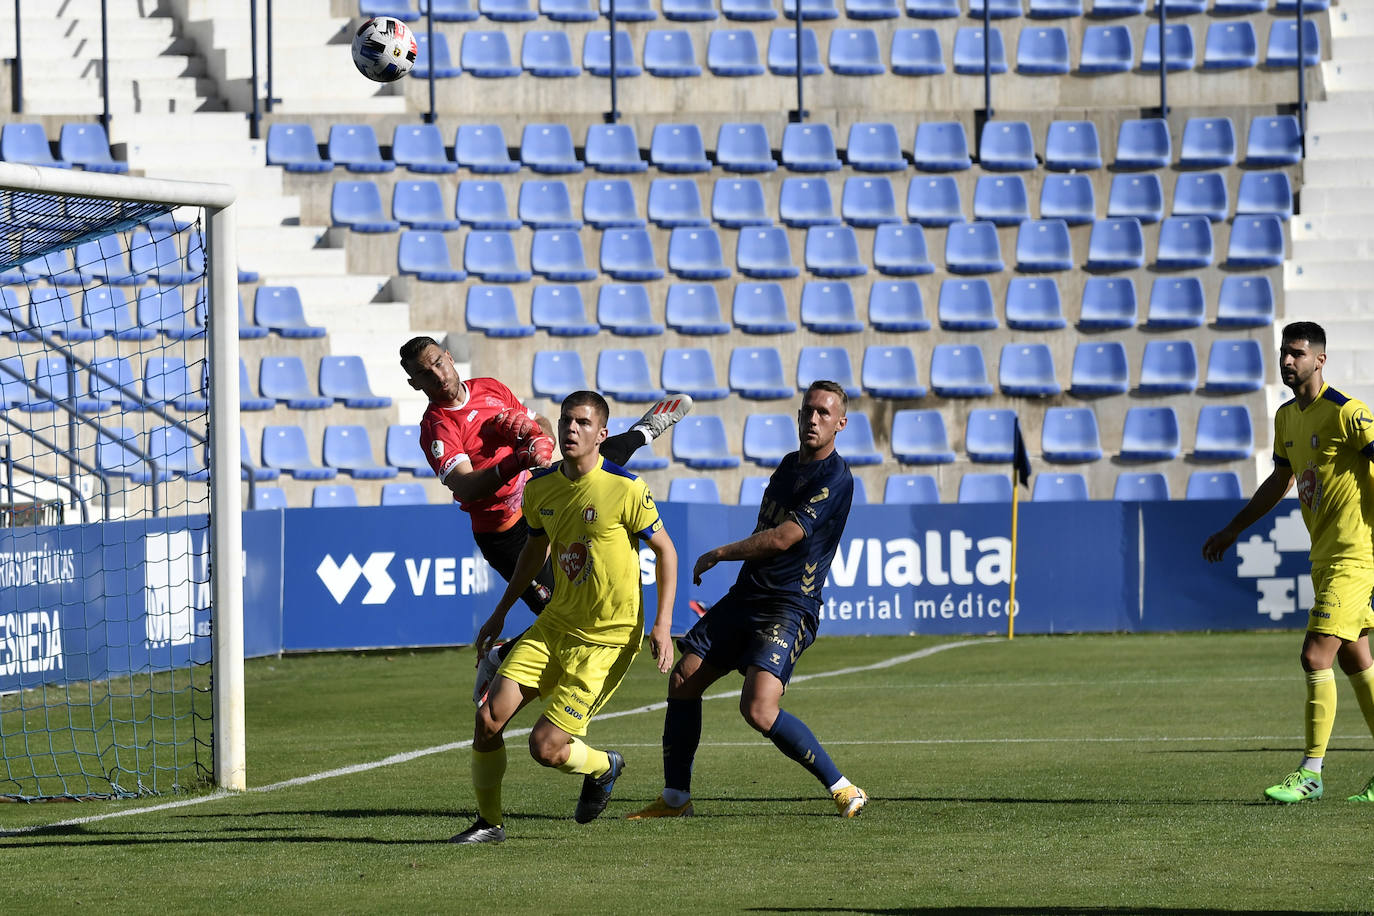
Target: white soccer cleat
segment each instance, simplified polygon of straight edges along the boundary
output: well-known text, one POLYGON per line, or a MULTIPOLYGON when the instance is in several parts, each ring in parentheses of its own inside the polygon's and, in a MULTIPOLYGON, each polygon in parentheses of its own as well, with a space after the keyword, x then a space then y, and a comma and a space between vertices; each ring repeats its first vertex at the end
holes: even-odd
POLYGON ((632 427, 644 430, 650 435, 650 441, 659 437, 688 413, 694 404, 693 399, 687 394, 671 394, 657 401, 632 427))

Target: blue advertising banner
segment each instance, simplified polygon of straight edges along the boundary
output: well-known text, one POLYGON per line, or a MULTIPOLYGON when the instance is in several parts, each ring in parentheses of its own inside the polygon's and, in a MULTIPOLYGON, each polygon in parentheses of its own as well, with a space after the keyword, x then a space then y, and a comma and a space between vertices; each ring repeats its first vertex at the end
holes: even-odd
POLYGON ((284 513, 280 509, 242 512, 242 542, 244 546, 243 592, 245 647, 245 656, 250 658, 279 654, 282 650, 284 513))

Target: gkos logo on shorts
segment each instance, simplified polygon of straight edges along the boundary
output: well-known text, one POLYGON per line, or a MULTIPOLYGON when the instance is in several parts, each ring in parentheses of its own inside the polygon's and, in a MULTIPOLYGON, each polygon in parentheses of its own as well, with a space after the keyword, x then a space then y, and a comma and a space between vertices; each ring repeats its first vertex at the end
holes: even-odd
POLYGON ((1294 508, 1286 515, 1277 516, 1266 538, 1257 533, 1237 543, 1236 550, 1241 560, 1237 576, 1255 580, 1257 598, 1256 612, 1277 622, 1288 615, 1310 608, 1313 602, 1314 591, 1307 563, 1310 539, 1299 508, 1294 508))

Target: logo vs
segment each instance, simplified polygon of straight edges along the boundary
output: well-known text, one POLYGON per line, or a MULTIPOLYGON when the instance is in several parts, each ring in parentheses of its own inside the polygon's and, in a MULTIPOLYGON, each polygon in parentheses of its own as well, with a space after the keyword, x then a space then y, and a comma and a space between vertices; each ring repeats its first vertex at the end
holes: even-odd
POLYGON ((361 574, 369 584, 369 589, 362 599, 362 605, 384 604, 395 589, 395 583, 387 572, 388 567, 395 554, 391 552, 372 553, 362 565, 350 552, 342 564, 337 563, 328 553, 316 568, 316 573, 337 604, 342 604, 361 574))

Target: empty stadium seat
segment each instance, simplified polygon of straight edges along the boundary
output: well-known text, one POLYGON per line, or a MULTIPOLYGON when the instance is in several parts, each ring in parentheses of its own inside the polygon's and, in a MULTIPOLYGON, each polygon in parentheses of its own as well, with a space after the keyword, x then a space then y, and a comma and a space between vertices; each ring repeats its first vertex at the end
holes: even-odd
MULTIPOLYGON (((638 448, 624 465, 626 469, 634 472, 666 469, 670 463, 668 459, 658 455, 654 451, 652 443, 647 443, 638 448)), ((636 418, 626 417, 613 417, 609 420, 607 428, 610 436, 616 436, 628 430, 633 424, 636 418)))
POLYGON ((1155 266, 1161 270, 1178 270, 1195 269, 1210 266, 1213 259, 1213 241, 1210 220, 1184 217, 1170 217, 1161 222, 1155 266))
POLYGON ((1016 57, 1016 68, 1018 73, 1029 75, 1067 75, 1071 68, 1067 33, 1062 27, 1051 27, 1030 27, 1022 29, 1018 37, 1016 57))
MULTIPOLYGON (((1298 26, 1296 22, 1274 20, 1271 24, 1268 37, 1264 64, 1269 67, 1297 67, 1299 60, 1298 26)), ((1311 18, 1303 20, 1301 61, 1305 67, 1317 67, 1321 61, 1321 42, 1316 20, 1311 18)))
POLYGON ((553 281, 567 283, 591 281, 596 278, 597 272, 587 266, 585 254, 578 232, 570 230, 539 229, 534 232, 531 249, 531 267, 533 273, 553 281))
POLYGON ((537 351, 534 356, 532 371, 532 390, 535 395, 559 402, 572 392, 589 388, 580 356, 574 351, 537 351))
POLYGON ((915 355, 909 346, 897 346, 873 345, 865 349, 861 372, 861 388, 871 397, 893 399, 919 399, 926 395, 927 389, 919 383, 915 355))
POLYGON ((1126 270, 1144 267, 1144 239, 1140 221, 1132 217, 1099 219, 1094 222, 1090 237, 1088 257, 1086 265, 1087 270, 1126 270))
MULTIPOLYGON (((107 235, 94 240, 77 244, 73 259, 83 286, 94 279, 100 279, 110 284, 128 284, 138 281, 130 273, 127 267, 127 260, 120 237, 115 235, 107 235)), ((13 282, 6 279, 0 273, 0 281, 13 282)))
POLYGON ((822 20, 838 18, 839 13, 834 0, 786 0, 782 3, 784 16, 789 19, 795 21, 799 6, 803 20, 822 20))
POLYGON ((741 479, 738 497, 738 506, 760 506, 768 484, 771 478, 763 475, 751 475, 741 479))
POLYGON ((941 327, 948 331, 971 331, 994 330, 999 326, 990 282, 983 278, 950 278, 942 281, 937 308, 937 315, 941 327))
POLYGON ((601 230, 616 228, 643 228, 647 223, 638 214, 638 206, 631 182, 625 179, 588 181, 584 188, 582 211, 584 220, 594 228, 601 230))
MULTIPOLYGON (((611 73, 611 36, 605 32, 587 32, 584 38, 582 64, 583 68, 593 75, 600 77, 609 77, 611 73)), ((615 33, 615 72, 617 77, 625 78, 638 76, 643 72, 636 62, 633 46, 629 33, 618 29, 615 33)), ((619 20, 619 8, 616 16, 619 20)))
MULTIPOLYGON (((882 464, 883 458, 877 448, 868 415, 858 410, 849 412, 846 425, 838 431, 835 440, 836 449, 850 466, 868 466, 882 464)), ((857 476, 854 481, 854 500, 857 505, 866 502, 861 481, 857 476)))
POLYGON ((841 212, 844 222, 854 227, 871 228, 887 223, 899 223, 901 219, 898 213, 895 195, 890 180, 885 176, 853 176, 845 179, 841 204, 841 212))
POLYGON ((811 281, 805 284, 801 297, 800 316, 803 325, 814 333, 827 335, 861 332, 865 325, 859 320, 851 288, 848 283, 811 281))
POLYGON ((358 8, 361 16, 368 18, 380 16, 388 16, 399 19, 404 22, 414 22, 420 18, 420 13, 410 4, 409 0, 359 0, 358 8))
POLYGON ((840 221, 835 212, 832 196, 828 184, 823 178, 784 178, 779 194, 779 217, 785 225, 796 228, 804 228, 817 225, 834 225, 840 221))
MULTIPOLYGON (((184 430, 176 426, 169 425, 152 428, 148 433, 148 455, 154 462, 161 477, 180 476, 189 480, 200 481, 208 480, 209 474, 204 461, 204 447, 184 430)), ((136 481, 143 475, 134 475, 136 481)))
POLYGON ((1227 266, 1233 268, 1253 268, 1276 267, 1282 265, 1285 253, 1284 228, 1279 215, 1263 214, 1252 216, 1238 216, 1232 224, 1228 245, 1227 266))
POLYGON ((1053 358, 1048 345, 1041 343, 1009 343, 1003 346, 999 361, 999 387, 1005 395, 1017 397, 1047 397, 1060 394, 1062 389, 1057 382, 1053 358))
POLYGON ((786 455, 798 449, 799 444, 796 421, 784 414, 752 414, 746 417, 743 433, 743 452, 745 459, 764 467, 777 467, 786 455))
MULTIPOLYGON (((794 28, 776 28, 771 31, 767 53, 767 68, 774 76, 795 76, 797 72, 797 61, 796 32, 794 28)), ((802 28, 802 71, 804 75, 820 75, 825 72, 820 59, 819 47, 814 29, 802 28)))
POLYGON ((709 351, 703 348, 666 348, 662 356, 660 379, 665 390, 687 394, 697 401, 719 400, 728 396, 729 390, 719 385, 716 370, 709 351))
POLYGON ((909 219, 924 226, 935 228, 947 226, 965 220, 957 181, 953 176, 938 175, 933 177, 917 176, 912 178, 908 186, 907 205, 907 215, 909 219))
POLYGON ((875 268, 883 274, 894 276, 909 276, 934 273, 934 266, 929 259, 924 232, 919 224, 889 224, 880 225, 874 233, 873 260, 875 268))
POLYGON ((663 0, 660 5, 663 14, 666 19, 677 21, 711 21, 717 19, 719 15, 712 0, 663 0))
POLYGON ((1214 472, 1199 470, 1189 474, 1185 498, 1190 500, 1197 499, 1209 500, 1224 499, 1238 500, 1243 498, 1239 476, 1233 471, 1214 472))
MULTIPOLYGON (((280 470, 255 464, 250 454, 247 435, 246 431, 240 426, 241 477, 244 481, 250 479, 257 481, 277 479, 280 475, 280 470)), ((257 488, 260 492, 263 488, 257 488)), ((1 369, 4 364, 0 364, 1 369)))
POLYGON ((264 356, 260 363, 259 390, 264 397, 273 399, 293 409, 305 410, 322 409, 333 405, 334 397, 322 397, 313 390, 301 358, 295 355, 264 356))
POLYGON ((116 426, 101 429, 97 436, 96 453, 96 467, 107 474, 140 478, 145 481, 152 479, 148 462, 144 457, 138 439, 138 433, 131 428, 123 426, 116 426))
POLYGON ((792 260, 790 244, 785 230, 779 227, 752 227, 740 231, 737 239, 736 262, 737 269, 746 276, 758 278, 788 278, 797 276, 799 271, 792 260))
POLYGON ((1171 139, 1167 120, 1156 118, 1124 120, 1119 127, 1116 150, 1115 168, 1125 170, 1161 169, 1169 165, 1171 161, 1171 139))
POLYGON ((762 184, 756 179, 734 179, 720 178, 714 183, 712 197, 712 220, 725 228, 741 228, 749 226, 768 226, 773 223, 767 212, 762 184))
POLYGON ((319 484, 312 488, 311 508, 355 508, 359 506, 357 492, 351 484, 319 484))
POLYGON ((787 303, 781 285, 776 283, 741 283, 735 287, 732 304, 732 318, 735 326, 747 333, 762 334, 789 334, 795 331, 797 326, 788 316, 787 303))
POLYGON ((1255 67, 1258 63, 1258 44, 1253 25, 1249 20, 1242 19, 1235 21, 1215 21, 1209 24, 1205 37, 1202 68, 1206 70, 1225 70, 1255 67))
POLYGON ((660 280, 664 275, 663 269, 657 266, 652 242, 646 230, 641 229, 610 230, 602 235, 599 260, 602 271, 617 280, 660 280))
POLYGON ((1042 425, 1042 453, 1046 461, 1064 463, 1096 461, 1102 457, 1095 414, 1091 408, 1051 407, 1046 410, 1042 425))
POLYGON ((1223 278, 1219 294, 1216 321, 1217 326, 1223 328, 1242 328, 1267 326, 1273 323, 1275 311, 1273 286, 1267 276, 1230 275, 1223 278))
POLYGON ((856 398, 862 393, 854 380, 853 370, 846 349, 839 347, 809 346, 802 348, 797 361, 797 391, 805 392, 811 383, 818 380, 830 380, 841 386, 849 397, 856 398))
POLYGON ((939 75, 946 72, 943 50, 938 31, 932 28, 897 29, 893 32, 889 50, 891 71, 895 74, 907 76, 924 76, 939 75))
POLYGON ((674 425, 672 436, 672 454, 674 460, 694 469, 703 470, 726 469, 740 466, 740 459, 729 452, 724 424, 719 416, 688 415, 674 425))
POLYGON ((386 172, 394 170, 395 163, 381 158, 379 145, 373 128, 367 124, 337 124, 330 127, 328 138, 328 157, 337 165, 343 165, 350 171, 369 173, 374 172, 386 172))
POLYGON ((882 281, 871 284, 868 305, 868 320, 875 330, 890 332, 916 332, 929 330, 931 326, 925 315, 922 296, 918 285, 913 281, 882 281))
POLYGON ((1037 162, 1029 124, 1023 121, 988 121, 983 125, 979 146, 979 161, 983 169, 994 171, 1013 171, 1035 169, 1037 162))
POLYGON ((371 389, 362 359, 357 356, 325 356, 320 359, 319 374, 319 389, 322 396, 342 401, 345 407, 357 409, 387 408, 391 403, 391 398, 374 394, 371 389))
MULTIPOLYGON (((58 336, 67 341, 87 341, 103 335, 99 332, 82 324, 77 317, 72 297, 62 290, 40 287, 36 287, 30 290, 30 305, 29 324, 43 333, 58 336)), ((188 322, 188 314, 179 306, 173 314, 160 316, 155 326, 171 339, 186 339, 203 335, 204 328, 188 322)), ((178 295, 176 302, 181 303, 178 295)))
POLYGON ((337 468, 317 466, 312 458, 302 428, 295 425, 270 425, 263 428, 262 436, 262 463, 266 468, 288 473, 296 480, 328 480, 337 477, 337 468))
POLYGON ((938 397, 980 397, 992 395, 994 390, 988 379, 986 368, 981 349, 974 345, 940 344, 933 347, 930 374, 931 388, 938 397))
POLYGON ((838 170, 841 166, 836 149, 833 134, 828 124, 789 123, 784 130, 780 154, 784 166, 793 171, 814 172, 838 170))
POLYGON ((497 181, 468 181, 459 182, 455 203, 455 213, 460 222, 481 230, 507 230, 519 228, 520 222, 510 217, 506 194, 502 184, 497 181))
POLYGON ((449 216, 438 181, 398 181, 393 189, 392 215, 398 222, 412 229, 439 231, 449 231, 459 229, 462 222, 449 216))
POLYGON ((876 32, 871 28, 855 29, 838 28, 831 32, 828 48, 828 64, 831 71, 839 75, 854 76, 873 76, 885 74, 886 69, 881 56, 876 32))
POLYGON ((968 18, 981 20, 985 17, 993 19, 1016 18, 1022 16, 1022 9, 1021 0, 968 0, 968 18))
MULTIPOLYGON (((284 489, 279 487, 256 486, 251 491, 251 503, 246 507, 251 510, 286 509, 288 505, 284 489)), ((272 470, 273 480, 278 472, 272 470)))
POLYGON ((395 163, 417 173, 451 173, 457 170, 458 164, 448 158, 438 127, 434 124, 398 124, 393 131, 392 153, 395 163))
MULTIPOLYGON (((1196 60, 1196 48, 1191 26, 1186 23, 1169 24, 1164 28, 1164 63, 1169 72, 1189 70, 1194 68, 1196 60)), ((1158 23, 1148 25, 1142 43, 1140 70, 1144 72, 1158 72, 1160 68, 1160 32, 1158 23)))
POLYGON ((584 157, 586 164, 603 173, 624 174, 647 171, 647 163, 640 157, 637 137, 632 124, 608 124, 589 127, 585 138, 584 157))
POLYGON ((656 179, 651 183, 648 199, 648 220, 661 228, 674 228, 682 226, 710 226, 710 221, 704 216, 699 190, 694 180, 688 179, 656 179))
POLYGON ((982 463, 1004 463, 1012 461, 1014 453, 1014 429, 1017 419, 1015 411, 1007 409, 974 409, 969 412, 965 433, 965 451, 971 461, 982 463))
MULTIPOLYGON (((1107 217, 1135 217, 1143 224, 1159 222, 1164 216, 1163 191, 1159 176, 1152 172, 1140 173, 1126 173, 1115 175, 1112 180, 1107 209, 1107 217)), ((1185 181, 1187 176, 1180 176, 1180 181, 1185 181)))
POLYGON ((561 180, 535 180, 522 182, 518 198, 517 211, 520 222, 535 229, 581 229, 581 221, 573 213, 570 194, 567 185, 561 180))
POLYGON ((721 502, 718 486, 714 478, 688 478, 676 477, 671 480, 667 497, 667 502, 678 503, 717 504, 721 502))
POLYGON ((1124 461, 1158 461, 1177 459, 1180 449, 1180 436, 1177 415, 1172 407, 1159 407, 1140 406, 1128 408, 1123 424, 1122 442, 1119 458, 1124 461))
MULTIPOLYGON (((87 370, 87 390, 92 409, 101 410, 116 406, 125 411, 142 410, 142 404, 138 398, 138 386, 129 360, 121 356, 106 356, 93 359, 87 370)), ((263 407, 261 400, 253 397, 251 387, 246 384, 246 368, 240 359, 240 409, 267 409, 274 405, 269 401, 263 407)), ((0 396, 0 401, 6 409, 19 403, 10 397, 11 379, 5 378, 3 382, 5 390, 0 396)))
POLYGON ((716 160, 718 165, 728 171, 748 173, 774 171, 778 165, 773 159, 767 134, 763 125, 758 123, 726 123, 721 125, 717 137, 716 160))
POLYGON ((509 287, 475 285, 468 288, 466 299, 465 318, 468 330, 480 331, 490 338, 515 338, 533 335, 535 329, 533 325, 520 322, 513 295, 509 287))
POLYGON ((380 505, 385 506, 416 505, 423 505, 428 503, 428 498, 424 486, 414 483, 389 483, 383 485, 381 492, 380 505))
POLYGON ((1205 320, 1205 296, 1200 277, 1157 277, 1152 284, 1146 323, 1151 329, 1182 329, 1202 326, 1205 320))
POLYGON ((551 20, 561 22, 588 22, 595 21, 599 15, 597 9, 590 0, 540 0, 540 13, 551 20))
POLYGON ((1252 167, 1268 166, 1272 167, 1297 164, 1302 159, 1301 134, 1297 118, 1293 115, 1257 116, 1251 122, 1247 137, 1246 154, 1246 164, 1252 167))
POLYGON ((1225 221, 1229 211, 1229 196, 1225 175, 1220 172, 1179 174, 1176 182, 1171 210, 1172 216, 1205 218, 1213 222, 1225 221))
MULTIPOLYGON (((707 66, 713 75, 723 77, 745 77, 762 75, 765 71, 753 31, 746 29, 715 29, 710 32, 707 49, 707 66)), ((731 16, 723 4, 722 8, 727 17, 731 16)))
POLYGON ((416 41, 416 55, 410 76, 426 81, 432 74, 435 79, 444 79, 458 77, 461 73, 461 67, 454 63, 446 35, 442 32, 434 31, 432 45, 428 34, 422 31, 412 33, 416 41))
POLYGON ((950 463, 956 459, 950 446, 942 413, 938 410, 921 410, 903 409, 893 415, 891 434, 891 445, 893 453, 901 463, 922 465, 950 463))
POLYGON ((893 474, 887 477, 884 489, 883 503, 894 505, 935 504, 939 501, 939 490, 933 475, 920 475, 916 474, 904 475, 893 474))
POLYGON ((467 234, 464 243, 463 265, 467 273, 477 276, 486 282, 527 282, 532 274, 522 269, 518 264, 513 240, 508 232, 500 231, 474 232, 467 234))
POLYGON ((567 125, 552 123, 527 124, 523 130, 520 151, 520 160, 524 166, 542 173, 580 173, 585 166, 576 157, 571 133, 567 125))
POLYGON ((1041 218, 1062 219, 1067 225, 1078 225, 1091 224, 1095 218, 1095 194, 1091 178, 1083 173, 1063 175, 1047 175, 1043 181, 1039 206, 1041 218))
POLYGON ((726 335, 731 327, 723 321, 719 299, 714 285, 709 283, 697 284, 674 283, 669 287, 665 305, 665 319, 667 326, 682 334, 694 336, 726 335))
POLYGON ((902 151, 895 126, 886 122, 856 122, 851 126, 848 136, 846 155, 849 165, 857 171, 898 171, 906 169, 907 163, 902 151))
POLYGON ((739 396, 754 400, 781 399, 791 397, 794 389, 786 383, 780 352, 774 347, 736 347, 731 354, 728 370, 728 383, 731 390, 739 396))
POLYGON ((840 278, 864 275, 868 269, 861 257, 856 236, 851 226, 814 226, 807 229, 805 248, 805 263, 808 270, 820 277, 840 278))
POLYGON ((654 320, 647 290, 644 286, 636 284, 603 284, 598 291, 597 321, 602 328, 622 336, 656 336, 663 333, 664 325, 654 320))
POLYGON ((602 350, 598 357, 596 388, 614 399, 633 403, 655 401, 663 397, 665 393, 663 389, 655 386, 652 381, 647 357, 642 350, 602 350))
MULTIPOLYGON (((696 54, 690 33, 684 29, 672 30, 652 30, 646 35, 643 54, 644 68, 652 75, 663 78, 687 78, 701 76, 702 69, 696 62, 696 54)), ((715 12, 706 1, 705 6, 714 18, 715 12)))
POLYGON ((60 130, 58 159, 80 167, 87 171, 125 174, 129 168, 127 162, 113 160, 107 135, 103 126, 98 124, 64 123, 60 130))
MULTIPOLYGON (((129 247, 129 260, 131 272, 141 281, 154 280, 162 284, 181 284, 193 282, 199 278, 196 273, 183 268, 177 238, 168 231, 160 228, 150 226, 146 229, 138 228, 131 233, 129 247)), ((380 212, 380 199, 378 198, 378 209, 380 212)), ((377 193, 374 185, 372 193, 377 193)))
POLYGON ((257 324, 267 328, 285 338, 304 339, 324 337, 326 328, 310 325, 305 316, 298 290, 293 286, 260 286, 254 295, 254 319, 257 324))
POLYGON ((1293 211, 1293 192, 1287 173, 1283 171, 1244 172, 1241 177, 1237 195, 1236 216, 1259 214, 1273 214, 1284 220, 1290 219, 1293 211))
MULTIPOLYGON (((241 411, 251 411, 270 410, 275 406, 275 400, 258 396, 254 393, 246 365, 240 357, 239 362, 239 402, 241 411)), ((90 384, 90 390, 93 396, 99 396, 116 403, 124 399, 124 409, 138 409, 137 402, 127 401, 127 395, 120 395, 116 386, 98 376, 92 370, 90 384)), ((115 357, 104 361, 98 361, 103 372, 113 380, 128 387, 133 374, 126 359, 120 357, 115 357)))
POLYGON ((1129 386, 1127 360, 1124 345, 1119 342, 1096 342, 1087 341, 1077 344, 1071 374, 1070 393, 1079 397, 1086 397, 1127 393, 1129 386))
POLYGON ((386 464, 407 472, 418 478, 436 476, 425 457, 420 441, 418 425, 402 424, 388 425, 385 441, 384 460, 386 464))
POLYGON ((1259 342, 1254 340, 1219 340, 1213 340, 1209 353, 1205 385, 1208 393, 1242 393, 1261 390, 1264 385, 1264 361, 1259 342))
POLYGON ((1012 485, 1008 475, 999 473, 964 473, 960 480, 957 499, 960 504, 1010 502, 1012 498, 1012 485))
MULTIPOLYGON (((331 197, 331 220, 333 225, 346 227, 354 231, 374 233, 393 232, 400 228, 400 223, 385 216, 379 191, 374 181, 339 181, 334 184, 331 197)), ((136 248, 130 254, 135 254, 136 248)))
POLYGON ((1073 266, 1073 254, 1067 222, 1059 219, 1025 220, 1018 229, 1016 249, 1016 270, 1025 273, 1037 273, 1070 270, 1073 266))
POLYGON ((361 425, 342 424, 327 426, 324 431, 323 448, 323 462, 326 467, 337 469, 356 479, 388 479, 397 476, 397 468, 378 464, 375 460, 366 427, 361 425))
POLYGON ((998 273, 1004 269, 995 224, 985 221, 952 224, 946 236, 945 265, 948 272, 960 274, 998 273))
POLYGON ((1170 498, 1168 482, 1164 474, 1158 472, 1141 474, 1124 471, 1118 474, 1112 498, 1117 501, 1166 501, 1170 498))
POLYGON ((665 172, 687 173, 711 170, 711 166, 705 155, 705 149, 700 130, 696 124, 687 123, 683 124, 660 124, 655 127, 651 140, 650 159, 657 168, 665 172))
POLYGON ((1085 501, 1090 498, 1086 478, 1081 474, 1074 473, 1064 474, 1044 473, 1037 475, 1032 494, 1032 501, 1039 502, 1085 501))
POLYGON ((933 172, 963 171, 971 166, 971 158, 966 134, 962 123, 957 121, 923 121, 917 127, 913 150, 913 160, 919 170, 933 172))
POLYGON ((1146 342, 1142 357, 1138 390, 1143 394, 1162 394, 1191 393, 1196 389, 1198 380, 1198 368, 1196 352, 1190 340, 1151 340, 1146 342))
MULTIPOLYGON (((123 291, 119 288, 106 286, 86 290, 83 296, 82 319, 85 325, 100 336, 112 335, 116 340, 149 340, 156 336, 156 331, 139 325, 135 319, 123 291)), ((13 289, 3 288, 0 292, 4 296, 8 312, 15 308, 13 289)))
MULTIPOLYGON (((479 0, 478 6, 481 15, 493 21, 500 22, 528 22, 535 21, 538 17, 538 13, 533 7, 531 0, 479 0)), ((464 70, 468 68, 464 57, 464 70)))
POLYGON ((1047 130, 1044 163, 1046 169, 1053 171, 1095 170, 1103 166, 1096 126, 1092 121, 1057 120, 1051 122, 1047 130))
POLYGON ((1188 119, 1185 124, 1178 163, 1181 168, 1219 168, 1234 165, 1237 157, 1234 125, 1229 117, 1196 117, 1188 119))
POLYGON ((9 123, 0 128, 0 158, 7 162, 52 168, 71 169, 72 163, 52 157, 48 139, 42 125, 38 123, 9 123))
POLYGON ((471 0, 431 0, 418 0, 419 10, 422 15, 432 15, 434 22, 465 22, 474 21, 479 18, 479 11, 472 8, 471 0))
POLYGON ((466 271, 453 268, 446 238, 442 233, 432 232, 406 231, 401 233, 397 251, 397 268, 400 275, 412 275, 423 281, 434 282, 458 282, 466 279, 466 271))
POLYGON ((1015 226, 1030 218, 1027 190, 1023 178, 1018 175, 982 175, 976 181, 973 202, 974 220, 987 220, 999 226, 1015 226))
POLYGON ((458 165, 480 174, 498 174, 518 171, 520 164, 511 159, 501 126, 494 124, 463 124, 458 127, 455 139, 455 159, 458 165))
POLYGON ((585 305, 579 289, 575 286, 539 285, 534 288, 531 298, 531 320, 535 327, 557 337, 590 336, 599 333, 599 326, 587 320, 585 305))
MULTIPOLYGON (((1268 4, 1269 0, 1214 0, 1213 9, 1215 16, 1249 14, 1263 12, 1268 4)), ((1285 0, 1278 0, 1277 6, 1282 6, 1285 0)))
MULTIPOLYGON (((1082 35, 1078 72, 1085 74, 1108 74, 1130 72, 1134 63, 1134 45, 1130 29, 1123 25, 1096 26, 1091 24, 1085 28, 1082 35)), ((1095 2, 1095 7, 1102 4, 1095 2)))
POLYGON ((1013 277, 1008 283, 1005 314, 1008 327, 1018 330, 1038 331, 1063 329, 1066 325, 1057 282, 1052 278, 1013 277))
MULTIPOLYGON (((959 27, 955 34, 952 57, 954 73, 969 75, 981 75, 985 72, 984 36, 982 27, 959 27)), ((1001 32, 994 26, 989 32, 987 44, 987 71, 993 74, 1007 73, 1005 48, 1001 32)))
POLYGON ((522 40, 521 65, 524 70, 534 76, 544 78, 556 78, 575 77, 581 74, 581 69, 575 61, 570 40, 566 32, 559 30, 530 30, 525 32, 522 40))
POLYGON ((906 7, 907 15, 919 19, 939 19, 956 17, 960 15, 960 7, 959 0, 906 0, 906 7))

